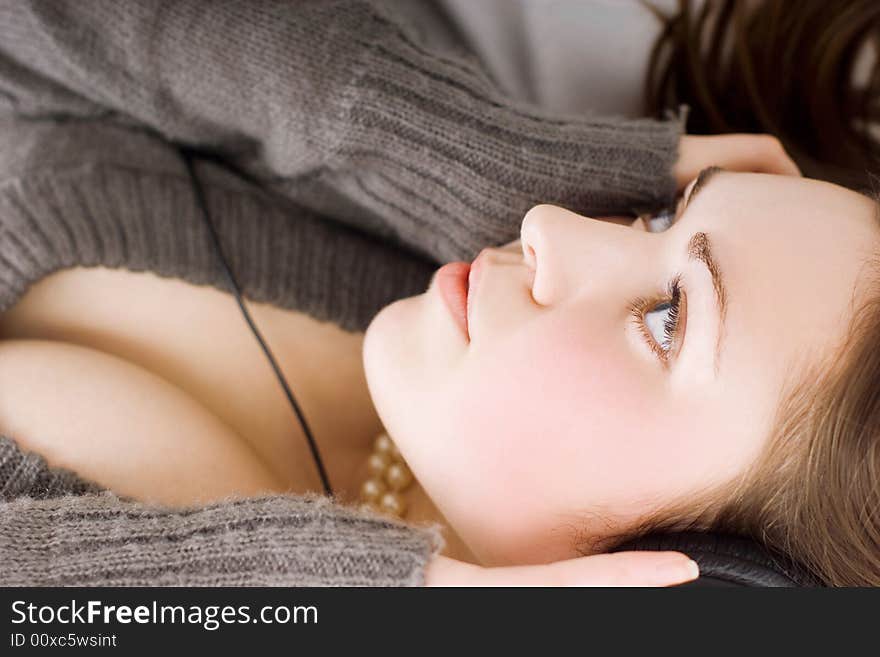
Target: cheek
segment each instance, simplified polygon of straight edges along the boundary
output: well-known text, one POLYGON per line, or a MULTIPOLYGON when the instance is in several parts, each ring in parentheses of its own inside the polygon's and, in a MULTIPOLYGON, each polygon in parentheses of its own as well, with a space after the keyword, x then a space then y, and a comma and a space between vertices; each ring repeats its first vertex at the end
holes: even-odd
POLYGON ((643 481, 657 461, 656 443, 644 428, 659 417, 656 378, 647 363, 639 360, 621 332, 594 328, 588 331, 561 320, 536 323, 534 328, 500 341, 468 361, 454 395, 453 435, 457 436, 457 462, 467 462, 474 478, 469 484, 488 505, 516 505, 521 513, 530 507, 536 515, 580 505, 618 501, 622 493, 631 493, 633 480, 643 481))

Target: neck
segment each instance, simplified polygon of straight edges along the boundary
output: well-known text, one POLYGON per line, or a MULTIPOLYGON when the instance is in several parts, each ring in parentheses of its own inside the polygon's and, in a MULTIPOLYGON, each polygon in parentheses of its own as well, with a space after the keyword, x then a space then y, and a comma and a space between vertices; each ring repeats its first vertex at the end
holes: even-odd
POLYGON ((411 489, 406 492, 409 496, 410 510, 406 518, 407 522, 416 523, 436 523, 441 525, 443 535, 446 541, 446 545, 441 554, 445 556, 469 563, 476 564, 480 562, 457 533, 452 530, 451 526, 418 482, 416 481, 411 489))
MULTIPOLYGON (((373 449, 374 440, 385 430, 368 390, 361 354, 364 333, 351 335, 351 341, 347 343, 347 358, 334 357, 334 367, 317 370, 309 382, 313 385, 315 404, 318 412, 307 418, 312 428, 326 469, 337 498, 342 504, 358 506, 360 487, 369 476, 367 460, 373 449), (343 395, 346 402, 339 403, 343 395)), ((403 520, 411 524, 440 524, 446 543, 442 555, 476 564, 475 557, 453 530, 417 480, 403 493, 408 509, 403 520)), ((320 483, 315 471, 315 482, 320 483)))

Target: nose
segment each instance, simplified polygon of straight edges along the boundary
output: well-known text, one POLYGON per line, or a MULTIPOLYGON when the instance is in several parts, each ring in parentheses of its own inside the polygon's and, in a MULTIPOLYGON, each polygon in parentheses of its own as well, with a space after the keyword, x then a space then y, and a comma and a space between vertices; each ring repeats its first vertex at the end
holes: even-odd
POLYGON ((531 208, 524 217, 521 227, 521 247, 525 261, 533 275, 532 296, 539 305, 553 305, 571 294, 576 294, 588 287, 601 289, 611 279, 618 284, 632 277, 633 269, 643 269, 647 233, 632 228, 620 222, 610 222, 582 216, 557 206, 542 204, 531 208))

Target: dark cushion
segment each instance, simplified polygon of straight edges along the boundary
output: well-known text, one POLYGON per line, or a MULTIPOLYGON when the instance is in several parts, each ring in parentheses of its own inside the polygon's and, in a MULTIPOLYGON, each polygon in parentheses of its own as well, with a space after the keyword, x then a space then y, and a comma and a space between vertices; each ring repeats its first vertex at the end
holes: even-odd
POLYGON ((825 585, 805 568, 784 555, 770 550, 753 540, 733 535, 697 532, 680 532, 676 533, 653 534, 621 544, 611 551, 638 550, 675 550, 686 554, 699 564, 700 578, 681 586, 706 586, 719 587, 742 586, 773 587, 817 587, 825 585))

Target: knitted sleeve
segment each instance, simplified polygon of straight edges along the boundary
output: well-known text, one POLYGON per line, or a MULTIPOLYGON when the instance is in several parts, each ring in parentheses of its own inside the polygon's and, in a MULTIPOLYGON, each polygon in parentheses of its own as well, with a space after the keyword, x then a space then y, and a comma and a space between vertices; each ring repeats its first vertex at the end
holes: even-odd
POLYGON ((406 19, 381 0, 298 0, 294 2, 203 2, 196 0, 155 0, 134 3, 111 0, 0 0, 0 101, 21 115, 89 115, 107 112, 158 132, 167 139, 210 150, 325 216, 368 227, 438 262, 472 258, 481 248, 517 239, 524 212, 537 203, 554 203, 593 216, 669 203, 676 189, 672 172, 684 118, 662 121, 579 115, 557 115, 511 100, 500 91, 474 57, 461 50, 427 49, 406 19))
POLYGON ((426 561, 442 549, 443 540, 437 527, 412 527, 336 504, 322 496, 279 495, 229 500, 191 508, 167 508, 121 498, 63 468, 50 468, 40 454, 23 452, 12 439, 0 436, 0 586, 422 586, 426 561))

